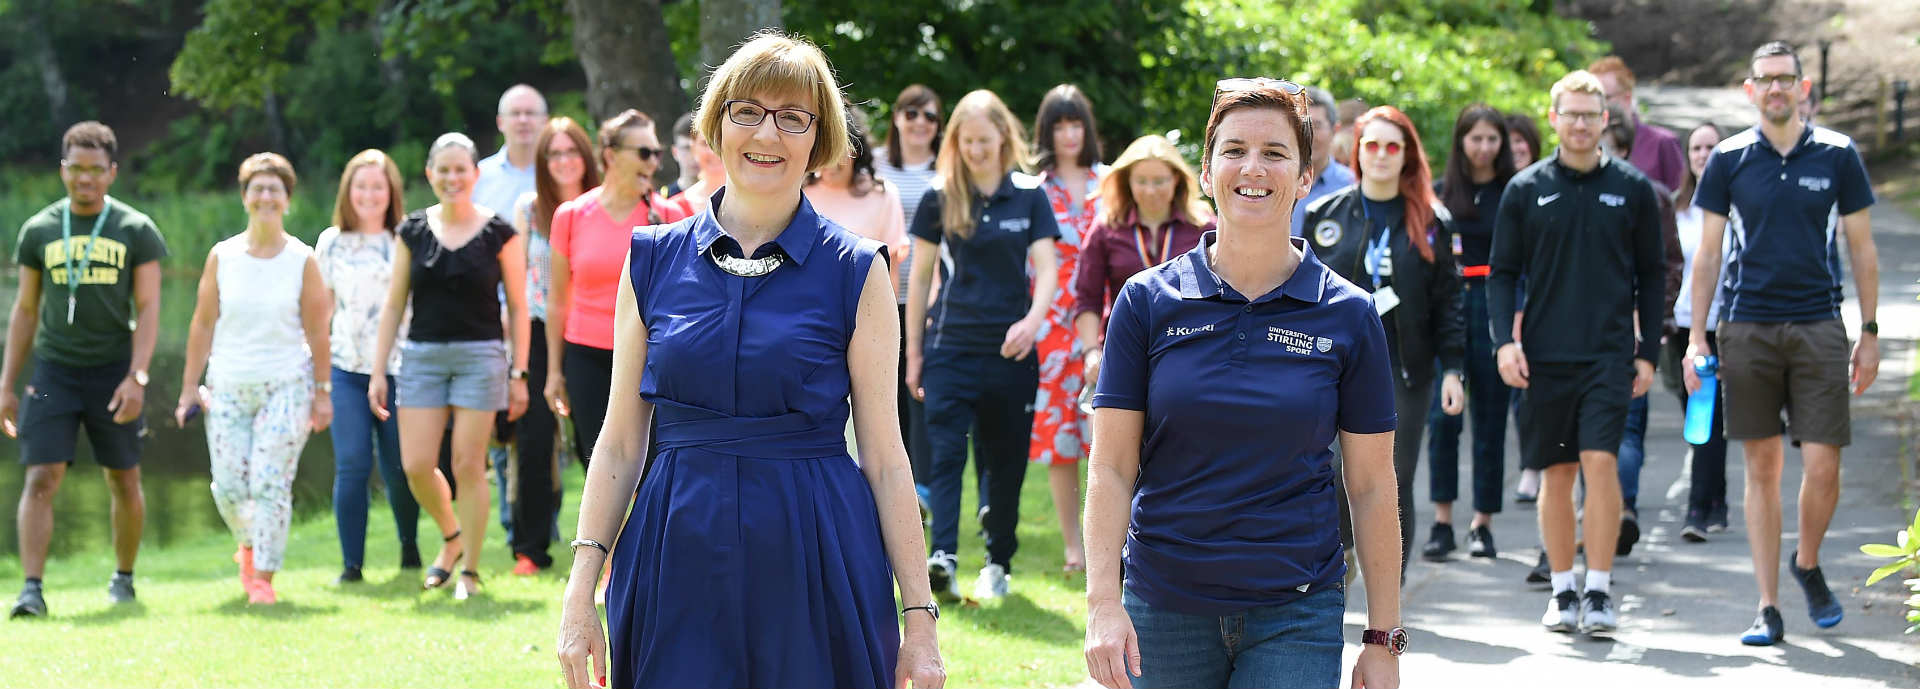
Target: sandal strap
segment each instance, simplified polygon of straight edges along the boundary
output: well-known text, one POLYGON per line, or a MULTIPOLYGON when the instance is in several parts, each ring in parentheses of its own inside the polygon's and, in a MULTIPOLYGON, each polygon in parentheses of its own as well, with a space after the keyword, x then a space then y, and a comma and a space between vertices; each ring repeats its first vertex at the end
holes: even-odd
POLYGON ((467 570, 463 570, 459 573, 463 576, 470 577, 477 581, 481 580, 480 574, 474 570, 469 569, 467 570))
POLYGON ((450 543, 456 540, 462 535, 462 531, 457 529, 456 531, 449 535, 443 536, 443 543, 450 543))

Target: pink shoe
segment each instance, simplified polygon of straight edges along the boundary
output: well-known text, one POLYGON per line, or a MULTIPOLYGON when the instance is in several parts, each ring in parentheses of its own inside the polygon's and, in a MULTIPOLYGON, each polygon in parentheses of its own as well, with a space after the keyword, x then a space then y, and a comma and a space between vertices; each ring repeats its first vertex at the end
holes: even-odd
POLYGON ((277 596, 270 582, 262 579, 250 579, 246 584, 249 604, 271 605, 277 603, 277 596))
POLYGON ((253 550, 251 546, 242 545, 236 551, 233 557, 234 562, 238 563, 240 567, 240 573, 243 583, 257 578, 253 557, 253 550))

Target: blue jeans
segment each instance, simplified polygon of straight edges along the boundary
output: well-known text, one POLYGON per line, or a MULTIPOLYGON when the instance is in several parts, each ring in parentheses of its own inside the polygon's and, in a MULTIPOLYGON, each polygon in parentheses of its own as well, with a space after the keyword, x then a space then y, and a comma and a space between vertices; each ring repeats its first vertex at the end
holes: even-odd
MULTIPOLYGON (((401 548, 403 552, 416 550, 419 507, 410 489, 401 463, 397 422, 393 416, 383 422, 374 417, 366 402, 370 376, 331 368, 333 418, 330 429, 335 454, 336 472, 333 488, 333 502, 344 567, 363 567, 369 504, 368 482, 376 459, 375 443, 378 443, 378 463, 388 502, 396 523, 401 548)), ((394 409, 394 386, 389 376, 388 409, 394 409)))
POLYGON ((1617 456, 1618 475, 1622 493, 1624 508, 1637 514, 1637 502, 1640 474, 1645 458, 1644 442, 1647 426, 1649 396, 1644 395, 1630 401, 1625 428, 1617 456))
POLYGON ((1190 615, 1153 608, 1129 591, 1123 591, 1123 604, 1138 636, 1141 655, 1141 677, 1131 679, 1132 686, 1147 689, 1163 687, 1201 688, 1292 687, 1323 689, 1337 686, 1341 678, 1343 615, 1346 607, 1343 587, 1333 585, 1288 603, 1257 607, 1226 616, 1190 615))
POLYGON ((1458 497, 1459 440, 1464 426, 1463 416, 1472 418, 1472 471, 1473 509, 1477 512, 1492 514, 1502 512, 1505 446, 1510 390, 1499 376, 1495 361, 1487 310, 1487 291, 1485 278, 1467 278, 1464 295, 1467 344, 1465 355, 1465 380, 1468 396, 1468 410, 1461 416, 1449 416, 1441 410, 1439 388, 1436 384, 1428 416, 1430 471, 1430 500, 1435 503, 1453 503, 1458 497))
POLYGON ((984 506, 990 508, 982 521, 988 562, 1011 569, 1011 560, 1018 546, 1016 531, 1020 497, 1026 473, 1033 402, 1038 383, 1037 357, 1029 356, 1022 361, 1007 360, 995 353, 958 353, 930 349, 923 367, 922 386, 926 391, 925 413, 932 453, 930 476, 925 477, 929 490, 932 518, 930 549, 953 555, 958 552, 960 504, 965 467, 970 453, 976 465, 977 487, 984 506))

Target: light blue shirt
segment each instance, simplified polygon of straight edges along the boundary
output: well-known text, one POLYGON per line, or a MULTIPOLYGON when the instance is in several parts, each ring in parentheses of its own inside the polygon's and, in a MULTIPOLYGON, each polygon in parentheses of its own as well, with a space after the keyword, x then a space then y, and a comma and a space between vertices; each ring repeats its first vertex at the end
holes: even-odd
POLYGON ((498 152, 478 162, 480 175, 473 192, 472 201, 495 212, 505 220, 511 215, 515 203, 523 193, 535 191, 535 174, 532 165, 522 168, 515 168, 509 163, 506 148, 502 147, 498 152))
POLYGON ((1314 201, 1323 196, 1357 183, 1357 178, 1351 170, 1337 161, 1329 161, 1328 167, 1319 175, 1315 177, 1314 182, 1307 195, 1296 202, 1293 210, 1291 231, 1293 236, 1303 236, 1303 225, 1307 207, 1314 201))

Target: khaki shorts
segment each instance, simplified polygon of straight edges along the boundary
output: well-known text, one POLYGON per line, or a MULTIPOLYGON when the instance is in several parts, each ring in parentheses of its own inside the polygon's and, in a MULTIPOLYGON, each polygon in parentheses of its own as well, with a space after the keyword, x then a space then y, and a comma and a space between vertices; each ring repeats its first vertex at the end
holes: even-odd
POLYGON ((1849 371, 1851 347, 1842 321, 1836 320, 1789 323, 1722 322, 1718 331, 1721 382, 1724 386, 1726 436, 1733 440, 1763 439, 1788 432, 1794 441, 1844 446, 1850 444, 1849 371), (1786 411, 1786 423, 1782 424, 1781 411, 1786 411))

